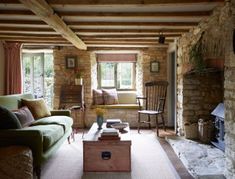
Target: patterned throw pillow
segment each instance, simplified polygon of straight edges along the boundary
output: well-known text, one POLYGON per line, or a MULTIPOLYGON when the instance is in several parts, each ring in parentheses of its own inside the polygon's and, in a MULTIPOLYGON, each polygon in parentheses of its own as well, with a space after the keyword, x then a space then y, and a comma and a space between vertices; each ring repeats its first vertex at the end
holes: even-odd
POLYGON ((25 106, 15 111, 13 111, 14 113, 17 117, 20 122, 22 127, 25 127, 29 126, 35 121, 33 116, 29 109, 27 109, 29 108, 25 106))
POLYGON ((42 99, 22 99, 22 102, 23 106, 27 106, 31 112, 34 118, 35 119, 39 119, 45 117, 51 116, 51 114, 46 105, 45 101, 42 99))
POLYGON ((107 105, 118 104, 118 98, 116 89, 102 89, 104 101, 104 104, 107 105))
POLYGON ((96 105, 103 105, 104 103, 103 94, 102 90, 99 90, 93 89, 93 104, 96 105))

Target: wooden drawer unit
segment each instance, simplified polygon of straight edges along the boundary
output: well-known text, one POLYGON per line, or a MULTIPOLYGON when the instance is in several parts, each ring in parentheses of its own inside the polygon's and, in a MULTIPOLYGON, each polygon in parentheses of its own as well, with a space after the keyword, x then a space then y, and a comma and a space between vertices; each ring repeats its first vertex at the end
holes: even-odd
MULTIPOLYGON (((130 136, 129 127, 127 128, 128 132, 124 134, 120 134, 120 140, 101 140, 103 141, 98 140, 101 131, 96 130, 98 127, 96 123, 94 123, 88 133, 85 137, 83 141, 83 168, 84 172, 127 172, 131 171, 131 143, 130 136)), ((107 124, 104 124, 103 126, 103 127, 107 124)))
POLYGON ((83 152, 84 150, 84 171, 86 172, 90 171, 95 172, 99 171, 100 172, 116 172, 120 171, 126 172, 131 171, 131 156, 130 152, 131 148, 131 142, 107 142, 99 141, 101 142, 89 143, 84 143, 83 152))

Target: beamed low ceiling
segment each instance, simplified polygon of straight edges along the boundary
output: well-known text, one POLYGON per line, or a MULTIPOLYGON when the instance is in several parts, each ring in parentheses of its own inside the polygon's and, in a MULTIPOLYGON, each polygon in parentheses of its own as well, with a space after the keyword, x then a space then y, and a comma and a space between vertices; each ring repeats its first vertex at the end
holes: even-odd
POLYGON ((180 36, 194 26, 195 26, 204 18, 210 15, 213 9, 218 6, 223 4, 225 0, 46 0, 0 0, 0 40, 17 42, 21 42, 28 46, 69 46, 73 45, 78 48, 84 50, 90 47, 150 47, 163 46, 158 43, 158 38, 161 32, 166 38, 164 46, 166 46, 176 38, 180 36))

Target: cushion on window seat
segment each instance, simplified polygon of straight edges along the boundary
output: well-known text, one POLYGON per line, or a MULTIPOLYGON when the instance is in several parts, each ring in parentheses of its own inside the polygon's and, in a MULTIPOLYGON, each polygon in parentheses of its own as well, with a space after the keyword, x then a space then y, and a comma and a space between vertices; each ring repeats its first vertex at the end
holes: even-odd
POLYGON ((139 105, 137 104, 116 104, 112 105, 93 105, 92 108, 98 108, 113 109, 139 109, 139 105))

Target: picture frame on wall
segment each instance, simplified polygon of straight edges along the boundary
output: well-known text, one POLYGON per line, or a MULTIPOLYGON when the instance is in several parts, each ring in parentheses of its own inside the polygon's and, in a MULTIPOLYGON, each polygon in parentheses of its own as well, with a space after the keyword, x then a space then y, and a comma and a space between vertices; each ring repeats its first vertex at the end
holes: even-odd
POLYGON ((150 72, 155 73, 159 72, 160 64, 158 61, 153 61, 151 62, 150 63, 150 72))
POLYGON ((77 64, 77 60, 76 56, 67 56, 66 59, 66 68, 69 69, 74 69, 75 68, 77 64))

